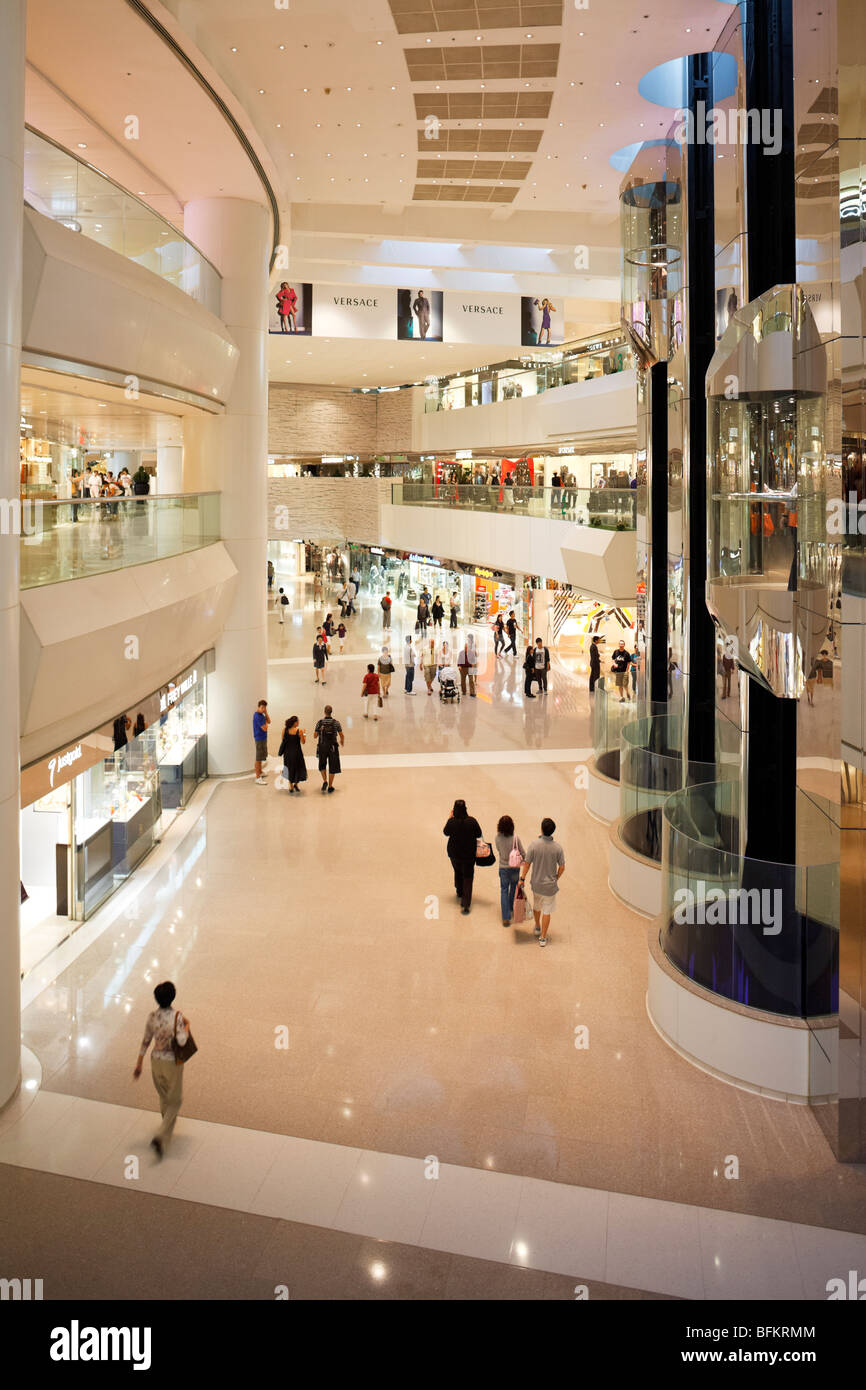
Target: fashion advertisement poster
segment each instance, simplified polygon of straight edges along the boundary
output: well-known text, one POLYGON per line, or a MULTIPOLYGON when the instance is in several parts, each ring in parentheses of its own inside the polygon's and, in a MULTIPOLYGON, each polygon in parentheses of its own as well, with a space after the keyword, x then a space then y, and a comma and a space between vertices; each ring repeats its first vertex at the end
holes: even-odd
POLYGON ((309 337, 312 333, 312 285, 307 283, 283 281, 278 281, 271 295, 269 310, 269 333, 302 335, 309 337))
POLYGON ((564 307, 562 301, 543 295, 521 297, 521 346, 542 346, 564 343, 564 307))
POLYGON ((414 290, 408 289, 397 289, 397 338, 401 341, 426 341, 441 342, 443 338, 443 291, 419 288, 414 290))

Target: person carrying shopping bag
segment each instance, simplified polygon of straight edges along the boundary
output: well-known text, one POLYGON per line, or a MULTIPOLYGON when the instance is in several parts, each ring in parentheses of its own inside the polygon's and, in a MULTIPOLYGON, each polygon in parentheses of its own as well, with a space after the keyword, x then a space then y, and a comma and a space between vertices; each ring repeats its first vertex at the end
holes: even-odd
POLYGON ((515 896, 525 855, 524 845, 515 831, 513 819, 507 815, 503 815, 498 822, 495 847, 498 856, 500 889, 500 898, 502 925, 506 927, 510 925, 514 916, 515 896))
POLYGON ((395 670, 388 647, 384 646, 381 651, 377 664, 377 672, 379 677, 381 696, 388 699, 391 679, 395 670))
POLYGON ((467 636, 464 646, 460 652, 457 661, 461 685, 461 694, 466 694, 467 680, 469 685, 469 693, 471 698, 476 698, 476 677, 478 664, 474 637, 470 632, 467 636))

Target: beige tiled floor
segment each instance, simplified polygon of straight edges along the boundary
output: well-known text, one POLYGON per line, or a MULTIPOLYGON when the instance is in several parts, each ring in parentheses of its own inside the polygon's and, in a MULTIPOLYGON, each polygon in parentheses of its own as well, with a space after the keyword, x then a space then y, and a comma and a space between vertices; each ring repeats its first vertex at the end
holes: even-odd
MULTIPOLYGON (((184 1114, 210 1121, 489 1170, 866 1233, 866 1172, 836 1164, 810 1113, 737 1090, 694 1070, 663 1044, 645 1016, 646 924, 614 900, 607 889, 607 831, 589 817, 574 781, 574 761, 515 762, 529 748, 573 750, 589 744, 589 696, 572 682, 524 710, 514 672, 495 678, 491 654, 476 699, 449 710, 423 692, 408 700, 396 677, 383 722, 370 726, 360 720, 360 661, 334 659, 325 691, 315 690, 305 658, 314 626, 309 616, 273 635, 270 699, 275 723, 297 711, 310 731, 326 697, 346 728, 347 767, 332 798, 319 795, 315 770, 299 798, 239 780, 219 787, 189 842, 204 846, 197 858, 182 848, 130 917, 105 933, 24 1011, 24 1039, 41 1059, 46 1089, 123 1105, 155 1105, 147 1078, 135 1089, 129 1076, 155 981, 175 977, 201 1050, 188 1072, 184 1114), (530 928, 502 929, 496 870, 478 870, 472 915, 459 915, 441 828, 455 796, 463 795, 488 834, 507 810, 526 841, 546 813, 556 818, 568 865, 547 951, 538 950, 530 928), (466 762, 460 767, 353 768, 350 756, 417 752, 464 749, 466 762), (574 1048, 575 1025, 589 1027, 589 1050, 574 1048), (722 1176, 730 1154, 739 1157, 739 1180, 722 1176), (290 1049, 275 1047, 275 1029, 289 1028, 290 1049), (473 765, 473 753, 493 749, 499 758, 473 765)), ((355 657, 378 646, 379 609, 372 606, 353 625, 347 655, 355 657)))

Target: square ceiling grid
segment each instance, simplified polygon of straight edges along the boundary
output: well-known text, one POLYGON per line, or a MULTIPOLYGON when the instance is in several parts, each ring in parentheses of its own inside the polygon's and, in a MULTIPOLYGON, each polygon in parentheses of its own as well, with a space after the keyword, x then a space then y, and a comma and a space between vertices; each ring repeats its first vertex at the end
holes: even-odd
POLYGON ((440 153, 533 153, 537 151, 543 131, 537 130, 500 128, 496 129, 467 129, 439 128, 435 138, 428 138, 425 130, 418 129, 418 152, 427 155, 440 153))
POLYGON ((398 33, 403 34, 528 27, 562 26, 563 20, 563 0, 388 0, 398 33))
POLYGON ((413 82, 482 80, 555 77, 558 69, 560 46, 556 43, 539 45, 478 45, 455 47, 432 47, 405 49, 405 55, 410 78, 413 82))
POLYGON ((511 203, 519 190, 515 187, 506 187, 479 185, 462 185, 416 184, 413 194, 413 201, 451 201, 468 202, 511 203))
POLYGON ((454 159, 428 159, 417 161, 417 179, 447 179, 522 180, 526 178, 531 167, 531 161, 513 161, 454 159))
POLYGON ((547 119, 552 101, 552 92, 514 92, 447 93, 435 92, 415 93, 416 116, 420 122, 432 116, 440 120, 483 119, 547 119))

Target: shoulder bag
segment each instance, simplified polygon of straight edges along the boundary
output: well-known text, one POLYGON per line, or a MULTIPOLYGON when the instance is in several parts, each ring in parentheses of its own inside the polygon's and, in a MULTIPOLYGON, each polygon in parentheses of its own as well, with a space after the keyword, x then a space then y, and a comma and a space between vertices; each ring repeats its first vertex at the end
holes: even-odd
POLYGON ((492 866, 497 860, 491 845, 482 838, 478 838, 476 849, 476 865, 480 867, 492 866))
POLYGON ((177 1040, 177 1027, 179 1015, 179 1011, 175 1011, 174 1028, 172 1042, 172 1046, 177 1066, 183 1065, 199 1050, 189 1029, 186 1043, 181 1045, 177 1040))
POLYGON ((522 866, 523 861, 523 856, 519 848, 516 835, 515 835, 512 848, 509 855, 509 867, 513 868, 522 866))

